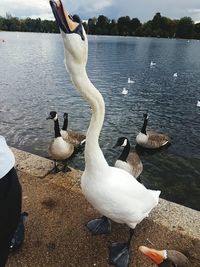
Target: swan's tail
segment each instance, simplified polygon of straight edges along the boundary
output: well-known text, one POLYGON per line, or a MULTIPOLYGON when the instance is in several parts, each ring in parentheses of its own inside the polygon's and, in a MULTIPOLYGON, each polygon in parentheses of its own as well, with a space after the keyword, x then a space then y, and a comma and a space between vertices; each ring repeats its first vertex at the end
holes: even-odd
POLYGON ((159 190, 150 190, 158 205, 158 203, 160 194, 161 194, 161 191, 159 190))

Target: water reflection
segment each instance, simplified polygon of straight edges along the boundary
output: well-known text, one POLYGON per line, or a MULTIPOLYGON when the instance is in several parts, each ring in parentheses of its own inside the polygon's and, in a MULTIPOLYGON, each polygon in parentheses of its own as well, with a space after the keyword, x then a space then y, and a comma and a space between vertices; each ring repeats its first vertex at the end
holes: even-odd
MULTIPOLYGON (((141 128, 143 119, 143 112, 149 111, 150 115, 148 129, 164 132, 172 137, 172 144, 167 150, 151 155, 147 153, 141 154, 141 158, 144 164, 144 170, 141 176, 143 183, 150 188, 162 189, 162 197, 199 210, 200 192, 200 170, 199 135, 200 127, 199 120, 200 110, 196 105, 197 100, 200 99, 200 58, 196 56, 200 53, 200 43, 195 41, 176 40, 145 38, 99 37, 89 36, 89 56, 87 70, 89 76, 94 84, 100 91, 105 99, 106 107, 105 120, 100 138, 100 144, 109 163, 113 165, 119 153, 112 148, 118 137, 126 135, 129 139, 133 146, 135 146, 135 137, 141 128), (124 87, 128 90, 128 94, 122 96, 121 92, 124 87), (132 84, 127 83, 128 77, 136 82, 132 84), (157 63, 154 67, 150 68, 150 61, 157 63), (176 79, 172 76, 176 71, 178 75, 176 79)), ((45 119, 50 110, 56 110, 60 116, 60 121, 64 112, 69 112, 69 127, 84 132, 88 126, 91 114, 88 105, 74 88, 66 72, 63 61, 63 45, 60 35, 28 33, 11 33, 1 32, 1 37, 7 41, 0 44, 0 126, 0 133, 7 137, 9 145, 47 157, 47 146, 53 135, 53 126, 45 119)), ((84 168, 84 155, 80 155, 71 161, 72 167, 84 168)))

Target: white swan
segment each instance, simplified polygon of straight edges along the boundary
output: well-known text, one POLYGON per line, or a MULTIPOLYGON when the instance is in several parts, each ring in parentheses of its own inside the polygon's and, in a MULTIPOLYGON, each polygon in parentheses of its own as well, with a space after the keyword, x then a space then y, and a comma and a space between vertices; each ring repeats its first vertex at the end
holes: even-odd
POLYGON ((128 83, 135 83, 135 81, 134 81, 129 78, 128 79, 128 83))
POLYGON ((150 63, 150 67, 156 66, 156 63, 152 61, 150 63))
POLYGON ((177 78, 178 76, 177 72, 173 74, 173 77, 177 78))
POLYGON ((128 94, 128 90, 124 87, 122 91, 123 96, 124 95, 128 94))
POLYGON ((200 100, 198 100, 197 103, 197 107, 200 107, 200 100))
POLYGON ((110 246, 109 262, 119 267, 128 265, 129 259, 129 252, 130 242, 133 234, 133 230, 137 224, 141 222, 158 203, 159 199, 160 191, 148 190, 128 173, 125 171, 114 167, 110 167, 105 159, 98 142, 101 129, 103 124, 105 111, 104 101, 102 96, 89 79, 86 72, 86 66, 88 54, 88 43, 86 34, 78 16, 71 17, 63 8, 61 1, 57 1, 51 0, 50 2, 53 12, 62 34, 64 44, 65 64, 72 81, 81 94, 91 106, 92 112, 92 116, 86 137, 85 154, 85 169, 81 178, 81 185, 82 191, 86 198, 103 216, 103 218, 94 220, 88 223, 88 228, 95 234, 104 233, 110 230, 110 224, 107 217, 118 223, 125 223, 131 228, 130 233, 130 237, 127 243, 115 243, 110 246))

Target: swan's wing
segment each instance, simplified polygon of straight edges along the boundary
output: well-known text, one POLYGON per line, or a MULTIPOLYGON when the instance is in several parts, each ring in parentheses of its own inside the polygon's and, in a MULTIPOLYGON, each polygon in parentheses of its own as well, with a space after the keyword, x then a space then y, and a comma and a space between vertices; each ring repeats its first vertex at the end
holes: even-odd
POLYGON ((87 172, 87 170, 85 170, 81 178, 81 187, 84 194, 89 202, 102 214, 106 216, 116 222, 121 223, 125 223, 133 228, 146 217, 147 217, 149 213, 158 203, 159 199, 160 191, 155 191, 149 190, 137 181, 132 175, 125 171, 121 169, 109 166, 104 169, 98 169, 98 165, 97 168, 91 172, 87 172))
MULTIPOLYGON (((130 175, 130 174, 123 170, 112 167, 110 167, 111 169, 112 174, 107 179, 108 187, 112 193, 112 199, 117 201, 121 207, 123 211, 124 207, 126 206, 126 209, 130 210, 130 212, 135 211, 146 214, 149 213, 152 208, 158 204, 159 197, 160 193, 160 191, 152 190, 147 189, 145 186, 140 183, 130 175)), ((106 183, 105 179, 104 179, 103 183, 106 183)))
POLYGON ((140 175, 143 170, 143 165, 137 153, 135 152, 130 152, 127 158, 127 162, 131 167, 132 165, 132 173, 135 178, 136 178, 140 175))

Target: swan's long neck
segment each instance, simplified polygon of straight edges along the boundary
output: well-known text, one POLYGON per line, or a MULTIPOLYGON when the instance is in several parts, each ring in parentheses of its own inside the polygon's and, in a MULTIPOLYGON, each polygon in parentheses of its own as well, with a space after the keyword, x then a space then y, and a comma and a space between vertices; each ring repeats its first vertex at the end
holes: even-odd
POLYGON ((146 129, 148 121, 149 120, 145 118, 144 121, 141 131, 141 133, 145 134, 146 136, 146 129))
POLYGON ((97 90, 91 82, 88 77, 85 69, 78 75, 71 75, 72 80, 74 84, 81 94, 86 100, 90 104, 92 111, 92 115, 87 133, 86 137, 85 156, 86 169, 89 168, 93 168, 97 169, 97 168, 102 166, 108 165, 101 150, 99 146, 99 137, 101 129, 103 124, 105 111, 105 106, 103 98, 99 91, 97 90))

